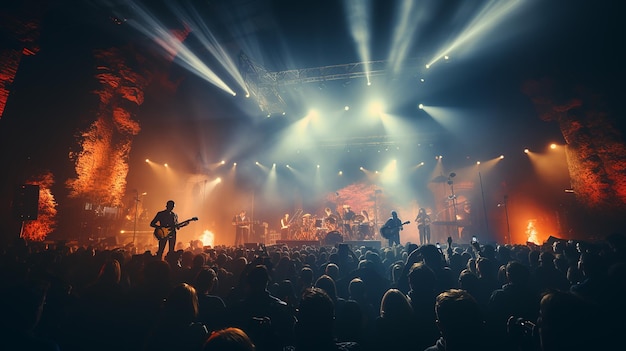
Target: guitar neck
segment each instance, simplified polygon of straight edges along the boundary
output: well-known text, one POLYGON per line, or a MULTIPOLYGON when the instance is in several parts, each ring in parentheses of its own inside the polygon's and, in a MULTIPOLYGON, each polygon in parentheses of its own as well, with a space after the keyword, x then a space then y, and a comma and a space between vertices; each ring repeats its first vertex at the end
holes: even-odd
POLYGON ((176 228, 180 228, 187 225, 191 222, 193 221, 197 221, 198 219, 197 217, 193 217, 193 218, 188 219, 177 224, 176 227, 176 228))

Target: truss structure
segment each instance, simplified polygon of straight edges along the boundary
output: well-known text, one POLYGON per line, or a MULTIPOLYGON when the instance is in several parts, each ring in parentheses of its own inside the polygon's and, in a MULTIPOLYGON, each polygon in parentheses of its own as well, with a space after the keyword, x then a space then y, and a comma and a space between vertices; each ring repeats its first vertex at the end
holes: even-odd
MULTIPOLYGON (((241 52, 239 56, 240 70, 250 93, 256 99, 261 110, 269 115, 278 113, 282 114, 287 108, 285 101, 280 95, 280 87, 310 83, 380 76, 385 74, 388 64, 387 60, 362 62, 311 68, 297 69, 273 72, 267 70, 262 66, 253 62, 245 53, 241 52)), ((403 70, 407 69, 416 71, 425 66, 417 59, 405 61, 403 70)))

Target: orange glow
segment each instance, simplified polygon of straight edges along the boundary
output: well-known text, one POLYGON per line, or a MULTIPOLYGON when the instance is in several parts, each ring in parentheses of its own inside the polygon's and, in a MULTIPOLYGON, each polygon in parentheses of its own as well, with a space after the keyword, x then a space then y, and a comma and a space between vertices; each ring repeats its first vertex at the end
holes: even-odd
POLYGON ((532 220, 528 220, 525 232, 527 236, 527 242, 531 242, 535 244, 540 245, 541 243, 539 242, 538 235, 538 231, 536 227, 536 224, 537 220, 535 219, 530 219, 532 220))
POLYGON ((209 246, 213 247, 214 246, 215 234, 208 230, 206 230, 202 233, 204 234, 198 239, 203 243, 204 246, 209 246))
POLYGON ((557 145, 553 143, 553 144, 550 145, 551 150, 552 149, 556 149, 557 145))
POLYGON ((25 221, 22 234, 25 239, 36 241, 43 241, 55 228, 57 224, 57 220, 56 218, 57 212, 56 208, 57 204, 50 188, 54 183, 54 175, 49 171, 40 175, 35 179, 28 183, 34 185, 39 185, 38 216, 36 220, 25 221))

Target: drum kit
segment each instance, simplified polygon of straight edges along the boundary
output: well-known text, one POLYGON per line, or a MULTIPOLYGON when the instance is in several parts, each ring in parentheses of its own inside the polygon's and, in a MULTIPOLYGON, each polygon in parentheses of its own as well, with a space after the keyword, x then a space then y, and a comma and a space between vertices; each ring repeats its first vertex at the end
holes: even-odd
POLYGON ((302 215, 299 221, 293 224, 291 228, 291 233, 292 239, 297 240, 319 240, 323 239, 326 233, 330 231, 329 222, 327 222, 325 218, 317 218, 317 216, 306 213, 302 215))
POLYGON ((324 240, 329 233, 340 233, 347 240, 364 240, 373 239, 374 235, 373 223, 367 222, 365 216, 359 214, 354 216, 351 221, 342 220, 338 215, 326 212, 327 216, 318 218, 317 216, 306 213, 302 215, 299 221, 295 221, 291 226, 291 236, 293 240, 324 240), (348 224, 352 230, 353 238, 345 237, 350 235, 345 228, 348 224))

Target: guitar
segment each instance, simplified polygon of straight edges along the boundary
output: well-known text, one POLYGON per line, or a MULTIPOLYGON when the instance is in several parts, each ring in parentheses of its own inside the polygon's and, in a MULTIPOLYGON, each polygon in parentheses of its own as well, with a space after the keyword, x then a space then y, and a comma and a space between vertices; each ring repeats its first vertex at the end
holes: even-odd
POLYGON ((431 221, 429 216, 425 216, 427 217, 418 217, 418 229, 420 229, 431 224, 431 221))
POLYGON ((383 238, 388 239, 392 235, 394 230, 403 226, 410 223, 410 221, 406 221, 406 222, 399 224, 401 225, 389 227, 384 226, 380 228, 380 233, 383 238))
POLYGON ((168 238, 172 236, 174 231, 188 225, 190 222, 199 220, 197 216, 192 218, 188 219, 179 223, 173 227, 156 227, 154 231, 154 235, 157 240, 160 240, 168 238))

